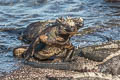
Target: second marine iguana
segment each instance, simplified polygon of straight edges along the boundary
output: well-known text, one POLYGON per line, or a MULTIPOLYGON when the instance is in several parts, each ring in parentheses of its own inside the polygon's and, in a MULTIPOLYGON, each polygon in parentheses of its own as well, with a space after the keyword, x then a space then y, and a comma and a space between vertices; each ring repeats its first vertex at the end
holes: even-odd
POLYGON ((53 63, 38 62, 30 61, 27 62, 27 60, 25 63, 32 66, 40 68, 48 68, 55 69, 70 70, 83 72, 96 71, 94 72, 98 71, 99 73, 100 69, 100 68, 98 67, 103 65, 108 61, 117 56, 120 56, 120 44, 119 46, 120 41, 119 40, 117 41, 113 41, 105 43, 91 47, 87 47, 82 49, 83 48, 79 49, 75 49, 74 54, 76 54, 76 56, 73 56, 72 61, 70 62, 53 63), (85 53, 82 53, 83 55, 84 54, 83 58, 78 55, 81 54, 81 52, 81 51, 85 53), (87 54, 90 55, 91 53, 91 56, 87 57, 85 57, 86 54, 87 56, 87 54), (89 51, 89 48, 92 50, 93 51, 89 51), (97 54, 100 55, 102 56, 97 56, 97 54), (91 59, 92 57, 93 54, 93 59, 91 59), (85 50, 86 50, 88 51, 86 52, 85 50), (97 61, 100 60, 102 61, 97 61), (106 51, 107 49, 107 53, 106 51), (87 49, 88 48, 88 50, 87 49))

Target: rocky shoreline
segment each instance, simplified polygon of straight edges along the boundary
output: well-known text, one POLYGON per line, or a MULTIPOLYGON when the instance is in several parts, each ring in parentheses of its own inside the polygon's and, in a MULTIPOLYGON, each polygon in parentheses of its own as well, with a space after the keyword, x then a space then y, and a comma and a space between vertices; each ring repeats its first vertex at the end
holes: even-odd
POLYGON ((65 77, 67 78, 72 76, 74 74, 79 72, 67 71, 61 70, 47 69, 34 68, 30 66, 24 65, 22 67, 17 70, 14 71, 4 76, 0 77, 1 80, 49 80, 45 77, 48 76, 65 77))
POLYGON ((98 72, 81 72, 75 71, 63 70, 47 69, 37 68, 27 65, 23 65, 22 63, 22 66, 18 69, 8 74, 4 74, 6 75, 0 77, 1 80, 79 80, 77 79, 82 80, 120 80, 120 72, 119 68, 120 68, 119 64, 120 60, 120 56, 117 56, 109 60, 105 63, 99 66, 100 71, 98 72))
POLYGON ((116 75, 118 76, 114 75, 101 73, 93 72, 86 72, 82 73, 71 71, 59 70, 49 69, 45 69, 35 68, 28 66, 22 66, 21 68, 10 73, 4 76, 0 77, 1 80, 79 80, 77 79, 82 80, 120 80, 120 75, 116 75))
MULTIPOLYGON (((78 80, 76 79, 83 80, 120 80, 120 70, 119 72, 120 66, 120 44, 119 46, 120 41, 118 40, 119 41, 115 40, 117 41, 112 41, 104 43, 98 45, 94 45, 85 47, 82 47, 82 48, 78 46, 75 50, 73 54, 77 54, 75 55, 74 55, 72 60, 69 62, 68 63, 62 62, 55 64, 57 63, 44 63, 44 61, 38 61, 38 63, 31 63, 28 61, 27 61, 29 65, 23 64, 17 64, 21 66, 19 69, 15 70, 14 71, 4 75, 0 77, 1 80, 78 80), (38 66, 37 67, 37 68, 34 67, 38 66), (81 54, 83 55, 80 55, 81 54)), ((34 61, 35 60, 31 61, 34 62, 34 61)))

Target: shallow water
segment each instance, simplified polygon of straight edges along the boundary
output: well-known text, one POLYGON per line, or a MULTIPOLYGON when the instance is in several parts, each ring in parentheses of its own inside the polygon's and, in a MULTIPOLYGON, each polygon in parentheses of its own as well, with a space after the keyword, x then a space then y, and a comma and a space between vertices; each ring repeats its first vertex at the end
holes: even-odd
MULTIPOLYGON (((110 40, 120 40, 120 33, 119 35, 120 29, 120 3, 109 3, 105 2, 102 0, 0 0, 0 28, 21 28, 25 27, 29 24, 33 22, 35 22, 41 20, 55 19, 62 16, 66 17, 67 16, 76 17, 80 17, 84 18, 84 27, 79 30, 80 33, 83 29, 91 28, 95 29, 93 28, 99 27, 97 30, 92 33, 84 35, 85 36, 76 36, 71 39, 71 42, 76 46, 81 45, 79 46, 84 46, 96 44, 110 40)), ((15 65, 19 62, 18 61, 15 57, 14 59, 12 52, 13 48, 17 46, 23 44, 17 39, 17 35, 10 33, 12 34, 5 32, 0 32, 0 74, 4 73, 5 72, 9 72, 19 67, 19 66, 15 65)))

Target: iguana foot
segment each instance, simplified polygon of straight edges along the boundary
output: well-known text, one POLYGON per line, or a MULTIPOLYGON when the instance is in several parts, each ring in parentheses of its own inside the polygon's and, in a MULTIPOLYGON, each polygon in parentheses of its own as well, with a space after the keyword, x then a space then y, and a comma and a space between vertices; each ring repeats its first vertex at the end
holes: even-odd
POLYGON ((22 46, 15 48, 13 51, 13 55, 16 57, 22 58, 23 56, 23 55, 28 48, 28 46, 22 46))
POLYGON ((62 62, 62 59, 60 58, 56 58, 51 62, 54 63, 58 63, 62 62))

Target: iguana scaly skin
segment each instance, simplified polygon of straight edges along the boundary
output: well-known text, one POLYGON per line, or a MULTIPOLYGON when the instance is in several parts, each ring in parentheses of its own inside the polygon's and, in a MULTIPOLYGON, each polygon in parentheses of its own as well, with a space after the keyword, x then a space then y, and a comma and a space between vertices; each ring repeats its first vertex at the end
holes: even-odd
MULTIPOLYGON (((28 32, 23 34, 25 35, 23 37, 27 35, 28 35, 28 39, 31 38, 30 40, 32 39, 33 41, 32 42, 25 52, 23 51, 24 52, 24 57, 25 59, 29 59, 30 56, 33 56, 40 60, 48 59, 53 56, 55 56, 61 58, 62 56, 62 60, 65 59, 63 60, 68 60, 71 56, 73 52, 74 48, 75 47, 71 44, 69 39, 75 34, 76 34, 79 28, 82 27, 83 23, 83 19, 81 18, 65 18, 67 19, 61 18, 57 18, 59 19, 55 19, 57 20, 49 23, 47 22, 49 21, 39 23, 37 22, 29 25, 26 30, 29 30, 25 32, 28 32), (39 33, 37 29, 37 32, 33 33, 35 31, 33 26, 35 26, 35 30, 38 27, 42 27, 48 26, 44 29, 42 29, 40 28, 40 29, 39 33), (37 51, 36 48, 38 47, 39 44, 39 47, 37 51), (33 32, 29 32, 29 31, 33 30, 33 32), (33 39, 33 36, 37 36, 35 37, 33 39), (59 54, 63 54, 64 55, 59 55, 59 54), (30 38, 29 36, 30 34, 30 38)), ((22 46, 19 50, 19 48, 18 48, 15 50, 14 48, 14 52, 17 52, 18 49, 18 52, 21 48, 22 51, 22 46)), ((20 54, 18 53, 13 53, 16 54, 20 54)), ((23 49, 24 50, 26 49, 23 49)))
POLYGON ((102 61, 106 61, 115 56, 116 56, 120 55, 120 50, 119 52, 120 48, 120 41, 118 40, 114 41, 111 41, 97 45, 90 46, 81 48, 79 47, 77 47, 76 51, 77 53, 77 49, 79 53, 80 52, 82 56, 92 60, 101 62, 102 61))
POLYGON ((45 29, 49 26, 52 25, 54 25, 52 24, 56 21, 54 20, 45 20, 47 21, 42 21, 34 22, 28 25, 27 27, 22 33, 19 37, 19 39, 25 42, 26 43, 31 43, 38 35, 39 34, 45 29))

